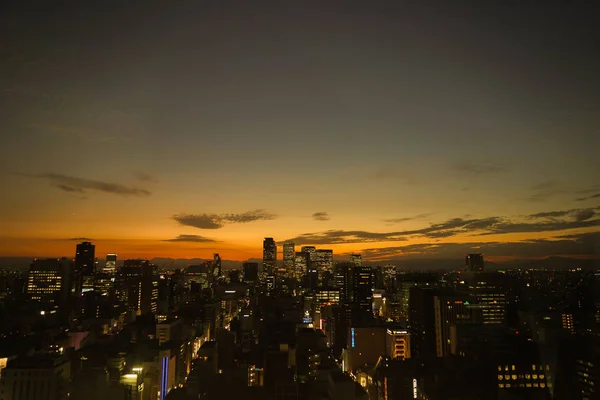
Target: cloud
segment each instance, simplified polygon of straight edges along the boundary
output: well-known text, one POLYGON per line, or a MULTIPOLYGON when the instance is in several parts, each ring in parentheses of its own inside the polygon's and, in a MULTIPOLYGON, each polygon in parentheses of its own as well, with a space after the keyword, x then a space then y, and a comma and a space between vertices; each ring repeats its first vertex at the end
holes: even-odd
POLYGON ((183 235, 179 235, 175 238, 169 239, 167 239, 163 241, 174 242, 187 242, 202 243, 206 243, 217 242, 217 240, 198 235, 191 235, 181 234, 183 235))
POLYGON ((316 212, 312 214, 312 218, 317 221, 327 221, 331 219, 327 212, 316 212))
POLYGON ((86 237, 76 237, 72 238, 68 238, 62 240, 73 241, 93 241, 94 239, 86 237))
POLYGON ((236 223, 247 223, 262 220, 272 220, 277 218, 276 215, 268 213, 264 210, 259 209, 255 210, 236 214, 210 214, 206 213, 200 214, 177 214, 172 217, 175 221, 185 226, 189 226, 201 229, 219 229, 223 227, 227 224, 236 223))
POLYGON ((600 193, 597 193, 590 196, 583 197, 575 199, 577 200, 575 201, 584 201, 593 199, 597 199, 600 198, 600 193))
POLYGON ((543 232, 553 232, 581 228, 587 228, 600 226, 600 219, 593 219, 596 213, 593 209, 577 209, 573 210, 544 212, 533 214, 517 219, 496 216, 483 218, 453 218, 418 229, 388 232, 348 231, 342 230, 330 230, 322 232, 306 233, 290 239, 299 245, 316 244, 368 243, 373 242, 405 241, 409 238, 419 238, 436 239, 452 237, 458 235, 470 234, 472 236, 482 236, 496 234, 543 232))
POLYGON ((596 215, 595 211, 591 209, 587 209, 587 210, 578 210, 575 217, 577 222, 580 222, 588 220, 596 215))
POLYGON ((365 260, 392 260, 396 259, 424 257, 446 259, 460 259, 465 254, 474 252, 483 253, 487 256, 494 257, 537 258, 543 258, 551 256, 600 256, 600 232, 561 236, 554 239, 527 240, 514 242, 495 242, 445 243, 414 244, 402 246, 363 249, 361 253, 365 260))
POLYGON ((503 172, 507 169, 504 166, 490 162, 474 163, 466 161, 465 162, 461 162, 454 165, 454 169, 462 173, 477 176, 484 174, 491 174, 503 172))
POLYGON ((156 183, 158 182, 158 179, 154 176, 150 174, 142 172, 136 172, 134 175, 137 179, 143 182, 147 182, 156 183))
POLYGON ((557 211, 543 212, 532 214, 528 216, 529 219, 546 218, 552 218, 563 217, 569 215, 572 211, 573 210, 569 210, 565 211, 557 211))
POLYGON ((19 175, 46 180, 54 187, 65 192, 83 194, 92 191, 114 194, 122 196, 130 196, 145 197, 151 195, 149 191, 119 184, 82 178, 53 173, 46 173, 42 174, 21 174, 19 175))
POLYGON ((396 218, 390 219, 385 219, 384 222, 391 224, 406 222, 414 220, 426 218, 432 215, 431 213, 426 213, 428 214, 421 214, 411 217, 396 218))

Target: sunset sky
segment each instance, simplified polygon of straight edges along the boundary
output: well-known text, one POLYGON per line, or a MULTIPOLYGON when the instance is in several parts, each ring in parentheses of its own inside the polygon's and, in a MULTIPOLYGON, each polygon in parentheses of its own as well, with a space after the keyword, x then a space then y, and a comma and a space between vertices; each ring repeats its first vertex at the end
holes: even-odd
POLYGON ((6 0, 0 7, 0 256, 73 256, 76 242, 89 237, 97 246, 97 256, 116 251, 120 257, 209 257, 216 251, 227 261, 261 257, 263 236, 333 249, 335 253, 362 252, 364 258, 377 261, 412 257, 455 258, 469 251, 481 251, 497 260, 565 255, 600 258, 600 56, 593 2, 475 1, 202 1, 114 0, 58 1, 6 0))

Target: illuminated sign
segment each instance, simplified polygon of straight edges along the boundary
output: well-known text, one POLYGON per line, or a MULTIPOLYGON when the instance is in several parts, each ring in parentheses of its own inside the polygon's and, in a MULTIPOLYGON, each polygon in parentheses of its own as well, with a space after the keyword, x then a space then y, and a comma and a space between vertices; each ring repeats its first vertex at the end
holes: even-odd
POLYGON ((413 379, 413 398, 416 399, 417 399, 417 380, 415 379, 413 379))
POLYGON ((353 328, 351 328, 351 347, 354 348, 355 346, 355 329, 353 328))

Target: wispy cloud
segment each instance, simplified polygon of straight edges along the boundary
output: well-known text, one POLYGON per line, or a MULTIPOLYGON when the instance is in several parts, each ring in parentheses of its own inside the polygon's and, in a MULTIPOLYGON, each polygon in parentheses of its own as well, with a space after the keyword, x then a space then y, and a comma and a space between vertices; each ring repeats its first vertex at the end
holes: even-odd
POLYGON ((93 241, 94 239, 86 237, 75 237, 71 238, 62 239, 60 240, 73 241, 82 241, 80 242, 87 241, 93 241))
POLYGON ((486 161, 479 163, 475 163, 467 161, 457 163, 453 166, 455 170, 462 173, 470 175, 477 176, 484 174, 493 174, 503 172, 507 169, 503 166, 492 162, 486 161))
POLYGON ((598 257, 598 244, 600 240, 600 231, 580 234, 559 236, 553 239, 544 239, 509 242, 433 243, 365 249, 360 252, 366 260, 390 260, 406 258, 426 257, 437 258, 459 258, 466 253, 477 252, 483 253, 487 256, 518 256, 522 258, 541 258, 551 256, 583 256, 598 257))
POLYGON ((210 238, 198 235, 181 234, 183 235, 179 235, 175 238, 169 239, 167 239, 163 241, 174 242, 183 242, 204 243, 208 243, 217 242, 217 240, 210 238))
POLYGON ((576 201, 583 201, 595 199, 599 199, 600 197, 600 193, 597 193, 589 196, 577 198, 576 201))
POLYGON ((414 237, 433 239, 447 238, 459 235, 469 234, 473 236, 478 236, 498 234, 537 232, 553 232, 581 228, 587 228, 600 226, 600 219, 594 218, 597 214, 594 209, 575 209, 573 210, 542 212, 518 218, 512 218, 496 216, 483 218, 454 218, 418 229, 388 232, 348 231, 342 230, 330 230, 322 232, 306 233, 291 239, 298 244, 329 244, 404 241, 414 237))
POLYGON ((18 174, 27 177, 45 180, 49 182, 51 186, 68 193, 84 194, 90 192, 100 192, 125 196, 130 196, 145 197, 151 195, 149 191, 142 189, 126 186, 121 184, 76 177, 54 173, 45 173, 41 174, 18 174))
POLYGON ((326 212, 316 212, 312 214, 312 218, 317 221, 327 221, 331 219, 328 213, 326 212))
POLYGON ((421 219, 427 218, 432 215, 431 213, 427 213, 425 214, 420 214, 415 216, 409 217, 395 218, 389 219, 385 219, 384 222, 391 224, 393 224, 411 221, 421 219))
POLYGON ((147 182, 156 183, 158 182, 158 178, 155 176, 147 173, 141 172, 136 172, 134 175, 136 179, 137 179, 143 182, 147 182))
POLYGON ((205 213, 201 214, 177 214, 172 217, 175 221, 184 226, 189 226, 201 229, 219 229, 228 224, 242 223, 246 223, 263 220, 272 220, 277 218, 277 216, 260 209, 255 210, 242 213, 214 214, 205 213))

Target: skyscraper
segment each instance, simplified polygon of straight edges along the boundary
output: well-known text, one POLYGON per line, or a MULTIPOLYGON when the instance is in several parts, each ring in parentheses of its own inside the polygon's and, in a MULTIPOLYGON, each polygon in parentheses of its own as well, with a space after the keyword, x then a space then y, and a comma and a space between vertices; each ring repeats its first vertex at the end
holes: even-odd
POLYGON ((479 253, 477 254, 470 254, 466 255, 465 261, 466 267, 466 271, 473 272, 482 272, 484 269, 484 265, 483 254, 479 253))
POLYGON ((295 246, 294 242, 290 241, 286 241, 283 245, 283 265, 287 275, 291 277, 294 273, 295 250, 295 246))
POLYGON ((156 313, 158 306, 158 287, 159 275, 156 267, 147 260, 125 260, 123 267, 119 271, 116 278, 117 287, 120 299, 125 302, 129 311, 133 312, 137 315, 156 313))
POLYGON ((362 266, 362 259, 361 254, 355 253, 350 255, 350 262, 357 266, 362 266))
POLYGON ((116 271, 117 254, 107 254, 106 256, 105 267, 103 271, 104 273, 109 274, 114 274, 116 271))
POLYGON ((257 282, 258 280, 258 263, 254 262, 248 262, 250 261, 243 263, 244 279, 245 282, 257 282))
POLYGON ((263 271, 269 275, 273 274, 276 266, 277 258, 277 246, 275 240, 272 238, 266 237, 263 242, 263 271))
POLYGON ((335 286, 340 289, 340 301, 350 303, 354 301, 354 287, 353 283, 354 277, 354 264, 348 263, 340 263, 335 266, 334 281, 335 286))
POLYGON ((315 262, 319 271, 326 271, 333 272, 333 250, 318 249, 315 253, 315 262))
POLYGON ((302 246, 301 249, 301 251, 309 254, 310 260, 310 261, 314 261, 315 259, 316 248, 313 246, 302 246))
POLYGON ((354 274, 353 282, 354 302, 358 307, 359 310, 363 311, 365 315, 372 316, 372 292, 373 286, 372 271, 370 267, 364 266, 355 266, 353 269, 354 274))
POLYGON ((76 247, 75 265, 76 283, 76 293, 93 290, 94 284, 95 262, 95 245, 88 241, 80 243, 76 247))
POLYGON ((299 279, 308 272, 308 268, 310 263, 310 257, 309 253, 303 252, 296 252, 295 255, 295 262, 294 260, 296 278, 299 279))

